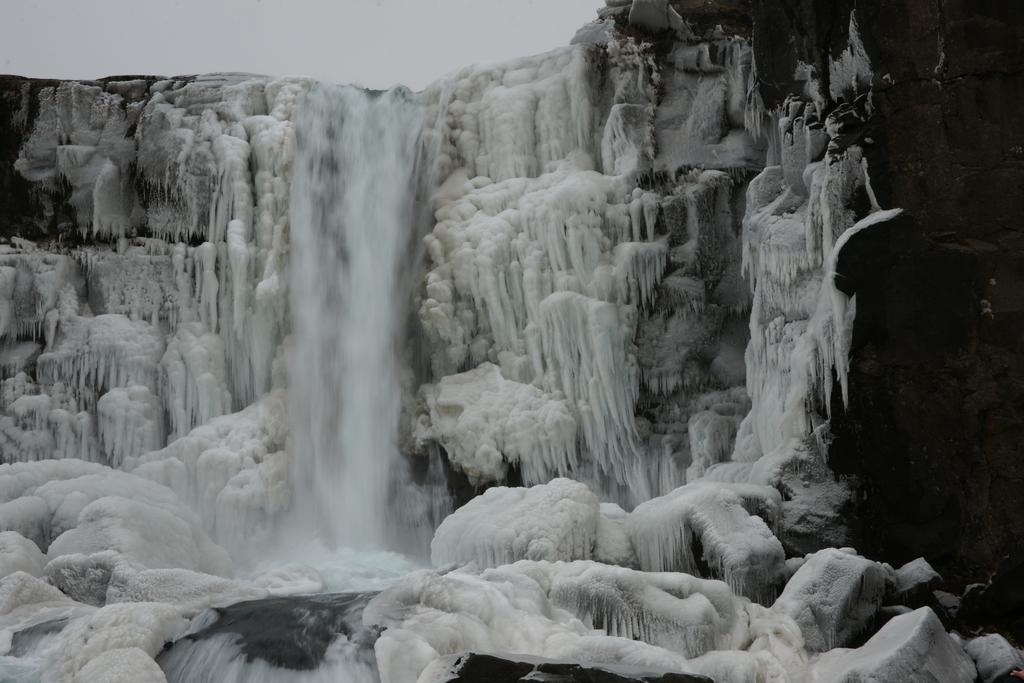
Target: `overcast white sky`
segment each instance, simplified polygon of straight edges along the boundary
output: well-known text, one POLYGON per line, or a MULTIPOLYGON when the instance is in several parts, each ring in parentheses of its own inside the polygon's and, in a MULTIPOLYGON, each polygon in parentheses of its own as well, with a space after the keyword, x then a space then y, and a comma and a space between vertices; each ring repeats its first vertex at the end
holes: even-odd
POLYGON ((0 72, 25 76, 87 79, 116 74, 178 75, 216 71, 243 71, 276 75, 308 75, 324 80, 381 88, 402 83, 418 89, 445 74, 467 64, 498 61, 540 52, 568 43, 577 28, 596 16, 599 0, 0 0, 0 72))

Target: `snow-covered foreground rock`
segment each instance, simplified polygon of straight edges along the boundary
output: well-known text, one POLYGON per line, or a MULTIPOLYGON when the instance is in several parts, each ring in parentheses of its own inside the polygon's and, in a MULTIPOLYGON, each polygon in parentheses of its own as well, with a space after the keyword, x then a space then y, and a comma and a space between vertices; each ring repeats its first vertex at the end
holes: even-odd
POLYGON ((744 680, 801 673, 804 662, 799 631, 793 620, 734 595, 724 583, 698 579, 683 574, 649 573, 585 561, 553 563, 524 561, 491 570, 463 569, 443 574, 428 571, 411 575, 373 600, 364 614, 365 622, 387 627, 375 645, 384 683, 415 681, 444 655, 466 651, 518 653, 557 660, 577 661, 709 674, 715 680, 744 680), (728 679, 719 677, 728 670, 728 679))
POLYGON ((959 644, 947 634, 935 613, 928 608, 922 608, 893 618, 863 646, 855 650, 837 649, 823 655, 815 665, 813 672, 816 680, 849 683, 864 681, 897 681, 967 683, 976 679, 977 672, 971 659, 959 644))

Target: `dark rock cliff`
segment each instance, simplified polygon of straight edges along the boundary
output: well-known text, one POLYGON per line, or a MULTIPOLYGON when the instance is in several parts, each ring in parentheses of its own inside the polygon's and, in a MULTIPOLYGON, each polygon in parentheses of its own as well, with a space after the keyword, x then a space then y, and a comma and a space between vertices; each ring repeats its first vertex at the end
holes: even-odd
MULTIPOLYGON (((861 502, 855 530, 861 552, 897 563, 923 554, 956 583, 984 582, 1021 573, 1024 557, 1019 547, 1024 534, 1024 281, 1024 132, 1019 123, 1024 101, 1024 4, 997 0, 834 0, 759 0, 753 5, 755 53, 761 94, 768 108, 779 106, 789 94, 805 94, 805 83, 794 79, 799 61, 814 66, 823 77, 818 94, 830 109, 843 103, 829 92, 828 63, 847 47, 853 11, 873 70, 870 118, 851 130, 869 159, 873 187, 882 206, 905 209, 897 224, 884 231, 868 231, 852 241, 838 268, 858 300, 846 411, 837 398, 829 463, 837 474, 854 476, 860 484, 861 502)), ((985 609, 987 618, 1008 616, 1024 607, 1019 599, 985 609)))

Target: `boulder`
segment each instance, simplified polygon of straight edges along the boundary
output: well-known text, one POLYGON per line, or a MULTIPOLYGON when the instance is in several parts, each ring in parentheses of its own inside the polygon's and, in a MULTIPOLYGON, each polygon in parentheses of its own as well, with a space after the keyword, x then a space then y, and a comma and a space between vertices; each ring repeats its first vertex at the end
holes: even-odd
POLYGON ((649 673, 629 672, 602 666, 590 666, 579 663, 562 663, 532 659, 528 661, 509 659, 487 654, 468 653, 447 657, 437 663, 432 671, 440 676, 435 680, 444 680, 450 683, 517 683, 521 681, 546 681, 562 683, 711 683, 711 679, 698 675, 679 673, 649 673))
POLYGON ((800 627, 807 649, 812 652, 821 652, 851 644, 870 624, 881 607, 886 589, 886 573, 880 565, 857 555, 835 549, 825 549, 808 557, 805 563, 795 572, 772 608, 793 618, 800 627))
POLYGON ((824 654, 813 667, 812 679, 834 683, 861 683, 867 681, 898 681, 902 683, 974 683, 976 672, 974 664, 957 642, 947 634, 935 613, 926 607, 893 618, 859 649, 837 649, 824 654))

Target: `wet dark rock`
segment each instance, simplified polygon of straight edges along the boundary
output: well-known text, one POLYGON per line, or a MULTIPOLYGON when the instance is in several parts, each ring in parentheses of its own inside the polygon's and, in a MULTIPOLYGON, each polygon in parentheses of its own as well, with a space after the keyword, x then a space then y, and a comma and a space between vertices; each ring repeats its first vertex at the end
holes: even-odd
POLYGON ((275 667, 294 670, 312 670, 319 667, 328 648, 335 639, 342 635, 366 649, 369 657, 373 657, 372 647, 379 631, 362 626, 362 610, 374 594, 361 593, 279 597, 248 601, 222 608, 215 608, 197 619, 212 619, 211 623, 171 644, 158 661, 175 656, 175 649, 187 651, 176 656, 187 655, 189 649, 207 639, 223 635, 236 637, 236 644, 248 662, 259 659, 275 667))
MULTIPOLYGON (((857 295, 857 314, 849 378, 850 406, 834 400, 830 465, 838 475, 860 483, 854 544, 861 552, 896 565, 924 555, 953 587, 979 581, 1007 587, 1020 570, 1003 558, 1015 550, 1024 534, 1024 508, 1019 500, 1024 471, 1024 307, 1024 130, 1017 121, 1024 102, 1024 5, 993 0, 920 3, 907 0, 838 0, 829 4, 804 0, 755 0, 753 38, 761 98, 770 110, 810 87, 841 132, 832 143, 863 147, 874 191, 882 207, 902 207, 905 213, 884 230, 867 230, 843 249, 843 288, 857 295), (869 108, 862 92, 830 86, 828 63, 848 48, 852 11, 875 79, 869 108), (800 63, 813 67, 817 81, 800 80, 800 63)), ((975 616, 1000 614, 1004 624, 1024 622, 1024 598, 1003 587, 1006 596, 977 607, 975 616)))
POLYGON ((711 679, 697 675, 677 673, 632 673, 618 672, 598 666, 589 666, 582 664, 533 661, 529 662, 507 659, 485 654, 469 653, 455 657, 450 670, 450 677, 446 679, 449 683, 517 683, 521 681, 543 681, 547 683, 711 683, 711 679))

